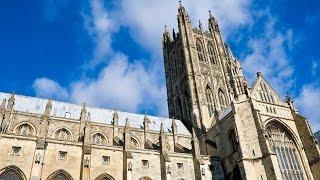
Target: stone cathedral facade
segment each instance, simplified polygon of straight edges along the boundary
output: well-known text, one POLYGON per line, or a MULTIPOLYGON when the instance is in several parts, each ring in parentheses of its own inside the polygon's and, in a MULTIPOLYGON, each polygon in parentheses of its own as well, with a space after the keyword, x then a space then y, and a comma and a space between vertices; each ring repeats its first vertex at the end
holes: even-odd
POLYGON ((283 101, 264 78, 261 73, 257 73, 257 78, 252 86, 249 86, 242 72, 241 64, 232 54, 231 50, 224 42, 216 19, 210 14, 207 31, 200 23, 198 29, 193 27, 184 7, 180 4, 178 12, 178 23, 179 31, 171 36, 166 29, 163 35, 163 50, 168 100, 169 118, 165 118, 91 107, 50 100, 5 93, 0 93, 0 180, 126 180, 203 180, 246 179, 253 180, 282 179, 287 180, 320 179, 320 151, 316 140, 309 126, 307 119, 298 114, 290 97, 283 101))

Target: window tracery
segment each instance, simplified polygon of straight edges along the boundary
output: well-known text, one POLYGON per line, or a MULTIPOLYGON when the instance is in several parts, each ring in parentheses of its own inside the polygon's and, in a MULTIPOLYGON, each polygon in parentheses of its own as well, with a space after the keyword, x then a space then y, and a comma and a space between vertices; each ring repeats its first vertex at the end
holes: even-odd
POLYGON ((211 117, 212 117, 213 113, 214 115, 214 110, 213 95, 211 89, 208 87, 207 86, 206 92, 207 104, 210 118, 211 117))
POLYGON ((285 180, 297 179, 301 180, 305 179, 303 167, 301 163, 300 155, 295 143, 294 142, 293 138, 282 128, 276 125, 277 124, 273 124, 268 126, 267 130, 268 136, 268 140, 272 150, 276 154, 279 164, 282 175, 285 180))
POLYGON ((207 46, 208 47, 208 51, 210 63, 215 64, 216 64, 214 51, 212 44, 209 42, 207 46))
POLYGON ((22 135, 28 135, 26 136, 32 135, 34 134, 34 130, 33 129, 29 124, 25 123, 20 125, 17 127, 16 133, 22 135))
POLYGON ((72 138, 71 139, 71 134, 67 129, 63 128, 62 128, 58 130, 57 129, 55 136, 56 139, 63 140, 71 140, 72 138))
POLYGON ((106 145, 107 143, 107 141, 105 137, 101 134, 99 133, 97 133, 93 135, 92 140, 92 144, 101 145, 106 145))
POLYGON ((220 89, 218 93, 219 102, 220 106, 220 109, 221 111, 225 109, 226 105, 226 101, 225 96, 222 90, 220 89))
POLYGON ((198 56, 199 61, 203 61, 201 62, 205 61, 203 52, 203 48, 202 43, 198 40, 197 39, 196 45, 198 56))
POLYGON ((135 138, 131 138, 131 148, 134 149, 138 149, 139 148, 139 144, 137 140, 135 138))

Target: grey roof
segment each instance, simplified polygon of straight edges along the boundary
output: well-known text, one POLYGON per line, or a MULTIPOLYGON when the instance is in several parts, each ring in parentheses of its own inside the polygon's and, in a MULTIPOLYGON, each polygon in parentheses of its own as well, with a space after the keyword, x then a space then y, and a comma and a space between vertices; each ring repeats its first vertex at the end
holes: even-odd
MULTIPOLYGON (((48 101, 47 99, 18 95, 15 95, 15 99, 14 110, 31 113, 42 115, 44 113, 46 105, 48 101)), ((80 105, 57 101, 52 101, 52 107, 51 116, 56 117, 72 119, 79 120, 82 106, 80 105), (66 117, 66 113, 68 113, 70 117, 66 117)), ((87 107, 87 111, 91 113, 91 121, 95 122, 108 124, 112 124, 114 110, 106 109, 91 107, 87 107)), ((129 123, 131 127, 138 128, 143 128, 143 123, 145 115, 126 112, 117 111, 119 118, 119 125, 124 127, 127 117, 129 123)), ((151 116, 147 115, 147 117, 151 122, 149 125, 149 130, 160 131, 160 126, 163 122, 164 132, 172 132, 172 119, 161 117, 151 116)), ((180 120, 175 120, 177 127, 177 133, 185 135, 192 135, 190 133, 180 120)), ((11 94, 0 92, 0 98, 1 102, 4 99, 8 100, 11 94)))

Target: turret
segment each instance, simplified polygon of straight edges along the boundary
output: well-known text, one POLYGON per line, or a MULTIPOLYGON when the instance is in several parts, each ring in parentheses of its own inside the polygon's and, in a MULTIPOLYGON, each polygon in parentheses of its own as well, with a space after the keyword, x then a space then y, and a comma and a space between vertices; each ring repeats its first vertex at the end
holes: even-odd
POLYGON ((213 33, 215 31, 219 32, 220 31, 218 23, 216 19, 212 14, 210 10, 209 12, 209 21, 208 25, 209 31, 213 33))
POLYGON ((163 41, 163 46, 164 46, 171 42, 171 39, 170 34, 167 29, 167 26, 165 25, 163 36, 162 43, 163 41))

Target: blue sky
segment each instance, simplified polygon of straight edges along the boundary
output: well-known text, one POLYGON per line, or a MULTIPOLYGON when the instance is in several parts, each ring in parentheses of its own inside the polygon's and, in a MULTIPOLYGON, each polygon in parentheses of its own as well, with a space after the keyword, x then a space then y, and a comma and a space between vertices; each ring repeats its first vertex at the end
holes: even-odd
MULTIPOLYGON (((0 1, 0 64, 1 68, 0 79, 1 91, 57 99, 77 103, 85 101, 94 106, 119 109, 128 111, 167 116, 165 85, 161 45, 161 37, 165 23, 171 28, 177 28, 176 20, 178 1, 166 0, 159 1, 137 0, 90 0, 86 1, 64 0, 41 0, 29 1, 23 0, 18 3, 13 1, 0 1)), ((195 1, 191 0, 184 0, 183 3, 196 27, 199 18, 206 27, 209 8, 213 12, 221 26, 224 38, 230 44, 235 56, 239 58, 242 63, 247 78, 251 83, 254 79, 256 71, 262 71, 266 78, 283 97, 288 91, 294 98, 300 113, 308 116, 313 130, 320 130, 320 82, 319 78, 320 54, 320 36, 318 32, 320 27, 320 2, 316 0, 309 0, 307 4, 297 0, 267 0, 263 1, 243 0, 224 0, 220 1, 204 0, 195 1)))

